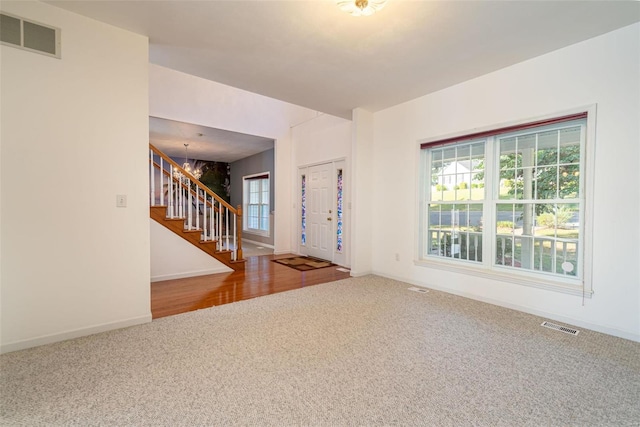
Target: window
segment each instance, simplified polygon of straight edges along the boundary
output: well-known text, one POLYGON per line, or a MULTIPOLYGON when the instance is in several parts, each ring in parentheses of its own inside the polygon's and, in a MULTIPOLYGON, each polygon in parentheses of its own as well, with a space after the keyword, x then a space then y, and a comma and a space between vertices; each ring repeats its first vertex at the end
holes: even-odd
POLYGON ((245 231, 266 235, 269 235, 269 218, 270 208, 269 204, 270 194, 270 181, 268 173, 243 178, 244 184, 245 214, 244 227, 245 231))
POLYGON ((586 112, 574 115, 472 135, 422 144, 424 204, 421 215, 420 259, 426 261, 441 261, 450 266, 523 279, 523 284, 543 284, 571 290, 584 290, 584 248, 585 188, 586 112))

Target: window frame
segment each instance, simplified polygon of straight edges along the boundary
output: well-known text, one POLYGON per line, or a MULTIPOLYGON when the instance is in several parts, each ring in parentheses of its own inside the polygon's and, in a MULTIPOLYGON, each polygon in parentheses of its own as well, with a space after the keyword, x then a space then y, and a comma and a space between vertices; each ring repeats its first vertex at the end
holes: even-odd
POLYGON ((269 237, 270 235, 270 218, 271 214, 270 207, 271 190, 270 185, 271 184, 269 171, 261 173, 243 176, 243 207, 244 211, 243 220, 243 232, 251 234, 269 237), (258 228, 249 228, 249 206, 254 204, 250 203, 250 186, 252 181, 259 181, 260 185, 258 209, 258 228), (266 219, 266 230, 261 228, 260 227, 265 219, 263 218, 261 214, 263 206, 267 206, 267 211, 269 212, 266 219), (264 190, 264 186, 266 186, 267 195, 266 198, 266 204, 263 198, 264 190))
POLYGON ((417 141, 418 158, 417 163, 419 184, 417 188, 417 197, 418 203, 416 221, 417 237, 415 243, 415 265, 460 273, 587 297, 593 295, 592 278, 593 181, 594 167, 596 104, 531 119, 526 119, 498 125, 417 141), (585 133, 581 148, 580 173, 580 202, 579 249, 578 258, 582 277, 572 278, 530 270, 507 268, 494 264, 493 255, 496 250, 496 207, 500 200, 497 194, 498 190, 495 184, 500 177, 498 138, 538 131, 577 119, 584 119, 585 133), (485 178, 485 196, 483 202, 483 215, 489 216, 489 221, 484 221, 482 232, 483 240, 482 245, 483 257, 481 262, 438 256, 428 256, 428 216, 431 192, 430 148, 448 145, 477 142, 489 138, 495 139, 489 143, 485 141, 485 175, 491 173, 491 182, 485 178))

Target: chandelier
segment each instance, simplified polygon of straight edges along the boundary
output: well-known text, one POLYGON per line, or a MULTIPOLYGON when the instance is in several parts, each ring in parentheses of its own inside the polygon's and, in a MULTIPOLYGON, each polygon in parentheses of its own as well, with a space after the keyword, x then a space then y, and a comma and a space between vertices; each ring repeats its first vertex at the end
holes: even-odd
POLYGON ((387 0, 337 0, 337 4, 340 8, 342 10, 349 13, 353 16, 369 16, 382 9, 384 6, 387 0))
MULTIPOLYGON (((197 180, 199 180, 202 175, 201 169, 197 168, 192 168, 188 160, 188 149, 189 143, 184 143, 185 151, 185 161, 182 166, 183 169, 197 180)), ((185 178, 183 174, 178 170, 174 170, 174 177, 177 179, 181 179, 185 178)))

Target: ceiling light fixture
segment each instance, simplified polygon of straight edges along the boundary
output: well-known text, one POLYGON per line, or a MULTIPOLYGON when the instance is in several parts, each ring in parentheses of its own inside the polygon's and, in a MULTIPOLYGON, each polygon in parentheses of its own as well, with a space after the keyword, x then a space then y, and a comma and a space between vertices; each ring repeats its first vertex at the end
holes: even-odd
MULTIPOLYGON (((188 148, 189 144, 185 143, 184 145, 185 149, 185 161, 182 166, 183 169, 197 180, 199 180, 202 175, 202 171, 198 168, 193 169, 188 161, 188 148)), ((184 175, 178 171, 174 171, 174 175, 177 179, 181 179, 184 175)))
POLYGON ((353 16, 369 16, 382 9, 385 5, 387 0, 337 0, 337 4, 341 10, 351 14, 353 16))

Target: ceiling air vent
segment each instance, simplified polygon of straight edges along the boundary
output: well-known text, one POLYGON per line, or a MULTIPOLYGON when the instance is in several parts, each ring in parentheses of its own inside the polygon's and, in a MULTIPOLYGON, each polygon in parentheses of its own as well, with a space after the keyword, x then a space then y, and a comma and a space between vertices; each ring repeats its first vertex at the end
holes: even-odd
POLYGON ((60 29, 31 21, 4 13, 0 14, 0 42, 5 45, 11 46, 53 57, 60 58, 60 29))
POLYGON ((579 332, 578 330, 559 325, 546 321, 544 321, 541 325, 541 326, 552 329, 556 330, 573 335, 577 335, 579 332))

